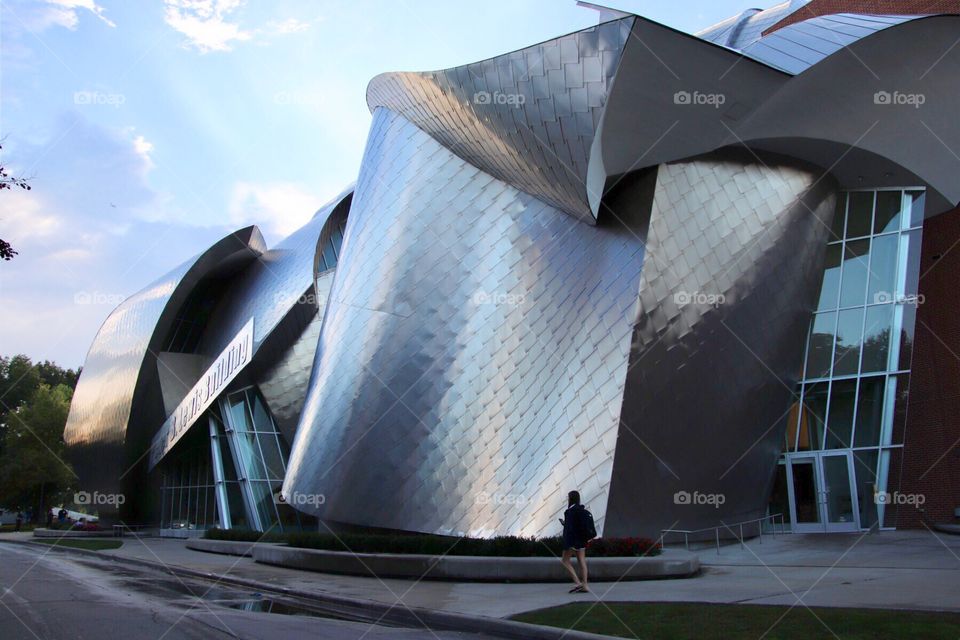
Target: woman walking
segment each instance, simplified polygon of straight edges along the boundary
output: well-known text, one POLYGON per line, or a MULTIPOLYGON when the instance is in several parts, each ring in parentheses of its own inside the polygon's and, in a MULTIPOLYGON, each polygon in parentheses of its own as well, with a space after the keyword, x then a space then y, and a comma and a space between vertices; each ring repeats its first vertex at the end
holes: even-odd
POLYGON ((563 542, 562 563, 574 581, 575 586, 571 589, 569 593, 584 593, 589 592, 588 581, 588 571, 585 552, 588 541, 597 536, 592 515, 580 502, 581 498, 578 491, 570 491, 568 495, 568 506, 561 521, 563 528, 563 542), (576 555, 581 574, 579 577, 571 564, 571 556, 576 555))

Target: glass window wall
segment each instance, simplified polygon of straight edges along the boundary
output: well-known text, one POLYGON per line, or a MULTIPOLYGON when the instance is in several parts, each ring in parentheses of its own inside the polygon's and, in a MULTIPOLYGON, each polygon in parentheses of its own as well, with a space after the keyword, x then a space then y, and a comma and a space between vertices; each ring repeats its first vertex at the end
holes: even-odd
MULTIPOLYGON (((825 267, 807 339, 805 365, 795 408, 788 413, 784 457, 801 456, 797 461, 807 463, 812 452, 823 450, 850 450, 853 457, 852 494, 842 514, 820 515, 830 522, 833 515, 846 518, 856 512, 862 529, 883 525, 884 511, 875 504, 874 491, 886 491, 890 455, 902 444, 916 308, 922 301, 917 294, 924 191, 916 189, 853 190, 841 194, 826 251, 825 267)), ((821 478, 832 473, 840 477, 839 462, 836 469, 816 468, 821 478)), ((833 460, 818 453, 816 460, 833 460)), ((830 504, 829 509, 841 509, 840 505, 830 504)))
MULTIPOLYGON (((254 386, 230 394, 220 401, 222 413, 226 418, 224 428, 226 440, 229 444, 233 469, 238 482, 248 528, 267 531, 275 528, 282 531, 286 527, 300 528, 300 515, 289 506, 278 502, 277 498, 285 475, 288 450, 262 397, 254 386)), ((223 466, 229 466, 226 459, 223 466)))

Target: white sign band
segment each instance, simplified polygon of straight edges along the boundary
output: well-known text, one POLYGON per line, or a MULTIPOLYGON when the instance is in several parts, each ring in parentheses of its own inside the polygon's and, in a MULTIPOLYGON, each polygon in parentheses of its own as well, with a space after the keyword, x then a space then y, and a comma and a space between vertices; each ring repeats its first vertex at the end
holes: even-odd
POLYGON ((205 372, 159 429, 152 441, 150 450, 149 469, 152 470, 186 432, 189 428, 217 398, 220 393, 251 360, 253 347, 253 318, 250 318, 244 326, 205 372))

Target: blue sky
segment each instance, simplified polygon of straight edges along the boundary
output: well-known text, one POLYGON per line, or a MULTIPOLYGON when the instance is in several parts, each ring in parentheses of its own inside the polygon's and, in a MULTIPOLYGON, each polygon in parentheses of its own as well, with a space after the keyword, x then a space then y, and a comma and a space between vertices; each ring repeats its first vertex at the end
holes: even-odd
MULTIPOLYGON (((356 178, 369 124, 364 92, 369 79, 384 71, 441 69, 501 54, 595 24, 597 14, 568 0, 489 0, 482 2, 400 0, 327 2, 302 0, 0 0, 0 127, 4 165, 33 179, 31 192, 0 192, 0 235, 21 252, 13 261, 0 263, 0 355, 19 353, 73 367, 80 365, 101 323, 119 301, 241 225, 257 223, 271 245, 304 223, 318 207, 356 178)), ((622 0, 608 4, 692 33, 751 6, 734 0, 622 0)))

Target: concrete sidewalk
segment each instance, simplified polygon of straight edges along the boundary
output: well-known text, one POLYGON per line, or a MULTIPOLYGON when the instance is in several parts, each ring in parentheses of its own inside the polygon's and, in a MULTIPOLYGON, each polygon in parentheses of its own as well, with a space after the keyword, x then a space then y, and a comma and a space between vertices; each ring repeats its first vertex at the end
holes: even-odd
MULTIPOLYGON (((765 536, 762 543, 753 539, 742 549, 737 545, 723 547, 719 556, 713 548, 698 552, 703 566, 702 575, 690 579, 595 584, 593 594, 569 595, 565 585, 464 583, 379 579, 313 573, 257 564, 250 559, 186 550, 184 540, 126 537, 122 548, 101 553, 260 582, 281 588, 385 602, 476 615, 504 617, 520 612, 577 601, 673 601, 796 605, 799 599, 808 606, 869 607, 960 611, 960 537, 922 531, 900 531, 868 534, 765 536)), ((0 540, 12 538, 6 533, 0 540)))

